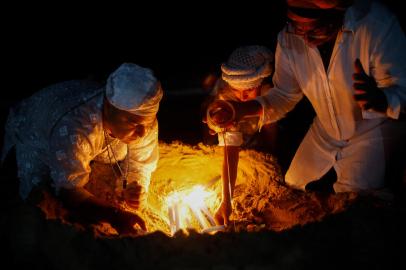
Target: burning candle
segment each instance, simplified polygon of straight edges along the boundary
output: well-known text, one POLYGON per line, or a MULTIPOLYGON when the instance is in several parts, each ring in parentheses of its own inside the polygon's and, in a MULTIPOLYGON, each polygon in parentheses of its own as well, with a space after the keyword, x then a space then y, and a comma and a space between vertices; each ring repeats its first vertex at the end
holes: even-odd
POLYGON ((201 208, 202 211, 205 215, 211 226, 215 226, 216 224, 214 219, 207 207, 206 204, 203 204, 203 206, 201 208))
POLYGON ((187 228, 194 228, 192 226, 191 219, 189 217, 185 217, 185 223, 187 228))
POLYGON ((193 214, 197 220, 201 228, 204 229, 206 228, 206 225, 204 221, 201 217, 201 213, 199 214, 200 211, 197 211, 193 206, 189 205, 189 207, 193 214))
POLYGON ((225 230, 225 226, 223 225, 219 225, 217 226, 213 226, 209 228, 207 228, 203 230, 202 229, 202 233, 207 233, 214 234, 216 232, 223 231, 225 230))
POLYGON ((180 228, 179 210, 179 206, 178 203, 175 202, 173 206, 174 211, 175 223, 175 232, 179 230, 180 228))
POLYGON ((215 226, 215 221, 206 204, 205 199, 211 194, 205 190, 202 186, 195 186, 190 190, 172 192, 166 199, 166 203, 168 207, 169 224, 172 235, 177 231, 183 228, 193 228, 192 219, 194 219, 198 222, 198 226, 203 230, 215 226))
POLYGON ((168 207, 168 214, 170 226, 171 234, 174 234, 176 230, 174 216, 174 212, 173 207, 174 206, 170 205, 168 207))

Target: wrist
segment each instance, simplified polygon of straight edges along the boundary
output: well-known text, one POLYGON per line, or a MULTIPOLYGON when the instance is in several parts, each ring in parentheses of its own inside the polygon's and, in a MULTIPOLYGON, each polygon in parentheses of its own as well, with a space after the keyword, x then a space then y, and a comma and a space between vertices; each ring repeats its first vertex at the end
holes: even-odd
POLYGON ((229 195, 224 195, 223 194, 221 203, 230 203, 231 199, 229 195))
POLYGON ((221 208, 226 209, 230 209, 232 207, 231 200, 223 200, 221 203, 221 208))

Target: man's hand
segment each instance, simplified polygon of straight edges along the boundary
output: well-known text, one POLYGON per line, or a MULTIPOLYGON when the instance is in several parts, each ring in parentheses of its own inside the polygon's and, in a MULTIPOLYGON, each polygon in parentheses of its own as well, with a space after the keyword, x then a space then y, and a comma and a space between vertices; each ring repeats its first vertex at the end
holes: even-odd
POLYGON ((147 230, 144 220, 136 214, 126 211, 118 209, 114 207, 102 200, 94 196, 82 188, 77 188, 72 190, 68 189, 61 189, 60 198, 69 211, 67 218, 70 222, 76 222, 87 226, 91 224, 97 224, 101 222, 108 222, 117 230, 119 234, 127 235, 132 234, 139 234, 135 228, 133 227, 138 224, 141 229, 145 231, 147 230))
POLYGON ((144 220, 139 216, 133 213, 121 210, 116 210, 116 213, 112 216, 110 220, 111 226, 113 226, 117 231, 120 235, 135 235, 139 234, 139 231, 138 231, 133 227, 138 224, 139 227, 145 232, 147 231, 147 228, 144 220))
POLYGON ((229 200, 223 200, 216 212, 214 218, 217 225, 226 225, 226 227, 229 223, 229 218, 232 212, 232 208, 231 203, 229 200))
POLYGON ((135 182, 134 182, 130 184, 123 190, 123 193, 124 199, 128 206, 136 210, 140 207, 142 200, 143 190, 142 186, 135 182))
POLYGON ((355 91, 354 97, 360 107, 365 110, 372 109, 376 111, 385 113, 387 109, 388 105, 386 97, 382 90, 378 88, 376 82, 374 78, 366 74, 359 59, 357 58, 354 64, 355 72, 353 75, 354 82, 353 87, 355 91))
POLYGON ((215 130, 216 128, 212 126, 212 125, 207 122, 207 116, 205 115, 202 120, 203 123, 207 125, 208 125, 208 131, 210 135, 214 135, 217 134, 217 131, 215 130))

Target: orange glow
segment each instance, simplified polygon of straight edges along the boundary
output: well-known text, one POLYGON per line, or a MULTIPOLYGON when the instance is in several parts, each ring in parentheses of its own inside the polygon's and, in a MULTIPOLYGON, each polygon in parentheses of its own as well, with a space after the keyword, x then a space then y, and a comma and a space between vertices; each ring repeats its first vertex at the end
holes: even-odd
POLYGON ((216 201, 216 193, 205 190, 203 186, 199 185, 195 185, 190 189, 170 193, 166 198, 166 202, 163 207, 167 209, 168 215, 168 223, 172 234, 181 229, 195 229, 198 231, 206 229, 215 225, 212 215, 207 207, 207 203, 216 201))
MULTIPOLYGON (((161 231, 168 235, 173 235, 177 228, 182 231, 186 228, 190 228, 202 233, 209 233, 221 230, 218 226, 212 226, 213 222, 209 217, 214 214, 221 201, 222 186, 221 175, 223 156, 223 147, 207 147, 201 144, 197 146, 190 146, 177 143, 168 144, 160 143, 160 158, 157 168, 152 175, 148 193, 147 202, 135 213, 144 219, 149 233, 161 231)), ((233 200, 234 209, 230 218, 236 230, 256 231, 265 228, 275 231, 282 231, 300 225, 322 220, 326 215, 343 211, 357 199, 356 194, 348 193, 339 193, 328 198, 328 207, 325 206, 326 201, 320 202, 316 195, 311 193, 299 193, 283 184, 281 172, 272 156, 250 150, 241 150, 237 177, 233 200)), ((86 187, 91 192, 97 196, 104 196, 107 192, 113 200, 109 203, 114 204, 115 186, 115 177, 109 165, 94 163, 92 169, 91 179, 86 187)), ((46 195, 44 199, 39 205, 49 219, 56 219, 60 218, 63 222, 70 223, 65 217, 66 211, 56 198, 46 195)), ((93 229, 96 236, 112 236, 118 233, 107 223, 93 225, 93 229)))

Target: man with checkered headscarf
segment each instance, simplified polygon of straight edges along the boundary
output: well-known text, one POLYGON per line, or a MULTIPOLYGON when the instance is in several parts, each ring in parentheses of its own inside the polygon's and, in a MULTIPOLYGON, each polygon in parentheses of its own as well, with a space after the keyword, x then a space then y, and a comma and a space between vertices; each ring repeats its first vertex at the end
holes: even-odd
MULTIPOLYGON (((217 82, 213 90, 214 100, 226 101, 245 102, 267 93, 271 87, 269 79, 273 71, 273 53, 267 48, 263 46, 254 45, 239 47, 233 51, 226 62, 221 65, 222 77, 217 82)), ((264 134, 268 135, 272 132, 275 136, 275 126, 265 125, 260 132, 258 124, 259 116, 245 117, 234 123, 225 130, 218 129, 211 124, 210 117, 207 122, 209 127, 218 133, 219 146, 224 146, 224 157, 222 175, 223 188, 221 204, 215 215, 216 222, 220 224, 228 224, 228 218, 231 212, 231 200, 237 175, 237 169, 239 158, 239 154, 241 147, 248 148, 265 148, 269 143, 269 139, 264 139, 264 134)))
MULTIPOLYGON (((287 0, 288 7, 287 14, 288 22, 279 34, 275 56, 275 72, 273 76, 274 87, 266 95, 247 102, 234 104, 234 114, 239 115, 253 114, 260 116, 260 125, 277 121, 290 112, 304 95, 309 99, 316 113, 316 117, 296 153, 285 176, 285 181, 289 186, 299 189, 306 189, 310 183, 320 179, 329 171, 336 173, 336 180, 333 186, 335 192, 353 191, 357 192, 381 189, 385 186, 385 174, 398 178, 405 165, 404 156, 406 131, 405 122, 401 120, 406 108, 406 39, 397 19, 387 8, 377 1, 369 0, 287 0)), ((217 114, 227 111, 216 108, 217 114)))
POLYGON ((69 81, 49 86, 23 101, 17 106, 11 109, 6 126, 6 133, 3 151, 3 160, 10 148, 15 147, 20 183, 19 193, 23 199, 27 198, 32 189, 50 176, 54 189, 67 206, 75 209, 82 217, 93 218, 95 222, 107 220, 121 233, 131 232, 133 224, 138 223, 145 229, 145 223, 137 216, 121 209, 117 209, 89 192, 84 187, 89 181, 92 160, 110 165, 117 177, 116 190, 122 197, 126 205, 137 210, 145 200, 152 171, 156 168, 158 157, 158 125, 156 117, 162 95, 160 84, 149 69, 130 63, 124 63, 108 77, 106 86, 86 81, 69 81))

